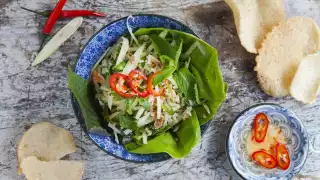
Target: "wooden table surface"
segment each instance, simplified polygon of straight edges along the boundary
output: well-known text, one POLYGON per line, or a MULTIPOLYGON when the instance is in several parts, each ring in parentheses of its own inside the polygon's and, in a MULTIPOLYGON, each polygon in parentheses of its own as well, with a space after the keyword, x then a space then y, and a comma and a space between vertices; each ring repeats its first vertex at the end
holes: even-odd
MULTIPOLYGON (((0 0, 0 161, 0 180, 25 179, 16 175, 17 164, 16 155, 17 144, 23 133, 31 125, 40 121, 49 121, 61 127, 68 129, 75 137, 78 152, 70 155, 70 159, 84 160, 85 166, 84 180, 129 179, 145 180, 154 179, 172 179, 176 180, 185 179, 217 180, 228 179, 240 179, 228 163, 225 151, 225 142, 227 130, 238 114, 246 108, 257 103, 266 102, 278 103, 294 111, 303 121, 311 137, 320 133, 320 101, 312 105, 303 105, 288 97, 277 99, 264 94, 260 89, 257 83, 256 74, 253 70, 255 55, 247 53, 240 44, 235 28, 232 13, 225 3, 212 0, 68 0, 65 9, 94 9, 108 13, 108 18, 97 18, 86 19, 78 32, 69 40, 48 60, 38 67, 29 67, 35 56, 40 44, 39 35, 46 19, 20 9, 19 5, 33 9, 49 9, 54 7, 56 0, 0 0), (217 48, 222 72, 225 79, 229 84, 229 90, 227 98, 216 115, 208 131, 204 136, 200 144, 185 158, 181 160, 172 160, 150 164, 137 164, 123 161, 108 155, 96 147, 81 130, 73 112, 67 88, 67 64, 75 62, 82 47, 93 34, 106 24, 121 17, 141 12, 161 14, 177 19, 191 27, 201 38, 217 48)), ((320 0, 284 0, 287 16, 302 15, 312 17, 320 24, 320 0)), ((315 179, 320 176, 320 155, 310 152, 308 158, 303 169, 296 179, 315 179)), ((58 29, 69 21, 62 21, 55 27, 58 29)))

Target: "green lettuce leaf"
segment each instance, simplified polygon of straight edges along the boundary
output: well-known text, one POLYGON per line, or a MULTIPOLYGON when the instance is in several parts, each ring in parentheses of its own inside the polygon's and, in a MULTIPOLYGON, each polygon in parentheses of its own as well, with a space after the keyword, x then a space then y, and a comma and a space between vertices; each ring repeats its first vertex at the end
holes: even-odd
POLYGON ((87 131, 98 134, 109 135, 105 129, 102 126, 100 122, 100 118, 97 114, 90 100, 93 97, 90 97, 89 86, 89 81, 79 76, 75 73, 72 70, 70 66, 68 68, 68 88, 70 89, 74 96, 77 100, 80 106, 82 114, 84 118, 87 130, 87 131))
POLYGON ((200 98, 203 98, 209 100, 225 100, 224 82, 220 71, 212 71, 219 68, 217 51, 213 51, 211 55, 210 56, 206 56, 201 54, 200 50, 196 49, 191 55, 191 70, 197 79, 199 83, 199 92, 200 98), (207 60, 203 60, 203 58, 207 58, 207 60))
POLYGON ((199 122, 195 110, 192 111, 192 116, 182 122, 179 129, 176 133, 170 131, 160 135, 150 140, 148 140, 148 144, 145 144, 138 147, 131 143, 124 146, 131 152, 141 154, 147 154, 165 152, 174 158, 182 158, 190 153, 193 147, 196 146, 200 139, 201 135, 199 122), (177 141, 175 137, 177 137, 177 141))

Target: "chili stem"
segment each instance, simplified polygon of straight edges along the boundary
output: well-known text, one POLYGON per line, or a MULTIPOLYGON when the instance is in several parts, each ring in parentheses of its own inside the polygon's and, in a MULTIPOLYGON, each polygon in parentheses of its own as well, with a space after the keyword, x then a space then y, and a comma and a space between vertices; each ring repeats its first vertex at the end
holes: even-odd
POLYGON ((32 12, 36 14, 41 15, 46 17, 50 17, 49 16, 51 12, 48 14, 47 11, 40 11, 32 10, 24 7, 20 7, 23 9, 27 11, 32 12))

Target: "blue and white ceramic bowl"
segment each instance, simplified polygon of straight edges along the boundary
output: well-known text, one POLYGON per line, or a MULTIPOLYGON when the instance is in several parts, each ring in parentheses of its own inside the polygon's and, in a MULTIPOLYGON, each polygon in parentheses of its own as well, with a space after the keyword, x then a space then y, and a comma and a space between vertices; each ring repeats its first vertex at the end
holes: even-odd
MULTIPOLYGON (((170 29, 178 30, 195 35, 193 31, 185 25, 173 19, 164 16, 154 15, 135 15, 129 18, 126 17, 113 22, 104 27, 91 38, 88 42, 83 49, 82 53, 80 55, 75 68, 75 72, 80 76, 86 79, 90 77, 92 67, 95 65, 98 60, 109 46, 111 46, 122 36, 129 33, 126 24, 128 19, 129 26, 135 31, 140 28, 162 27, 170 29)), ((169 154, 164 153, 150 154, 139 154, 129 153, 122 145, 118 144, 114 141, 113 137, 100 135, 87 132, 82 114, 78 103, 71 93, 71 98, 74 110, 77 117, 82 127, 88 135, 91 140, 100 148, 111 155, 121 159, 136 162, 156 162, 166 160, 170 158, 169 154)), ((201 126, 201 132, 204 133, 210 123, 201 126)))
POLYGON ((287 180, 293 178, 302 168, 306 160, 308 151, 308 135, 306 130, 300 119, 292 112, 285 108, 275 104, 260 104, 251 107, 241 113, 234 122, 229 131, 227 141, 226 148, 229 160, 235 171, 243 178, 251 180, 271 180, 280 179, 287 180), (265 113, 268 116, 270 123, 279 126, 287 142, 287 147, 289 151, 291 162, 290 167, 285 171, 277 168, 273 169, 266 169, 252 161, 246 150, 246 141, 252 129, 252 125, 254 117, 261 112, 265 113))

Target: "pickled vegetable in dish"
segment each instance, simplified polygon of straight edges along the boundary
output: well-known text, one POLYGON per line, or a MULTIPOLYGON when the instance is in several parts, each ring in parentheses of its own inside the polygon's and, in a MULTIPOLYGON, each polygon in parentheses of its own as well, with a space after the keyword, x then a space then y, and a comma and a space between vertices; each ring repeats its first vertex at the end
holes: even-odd
POLYGON ((289 168, 290 164, 290 156, 285 144, 286 144, 286 141, 280 127, 276 126, 277 125, 270 124, 269 120, 266 114, 262 113, 258 113, 255 117, 253 123, 253 128, 250 134, 247 139, 246 148, 248 155, 252 157, 253 160, 263 167, 269 169, 275 168, 278 166, 280 169, 285 170, 289 168))

